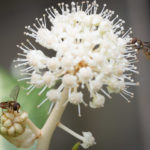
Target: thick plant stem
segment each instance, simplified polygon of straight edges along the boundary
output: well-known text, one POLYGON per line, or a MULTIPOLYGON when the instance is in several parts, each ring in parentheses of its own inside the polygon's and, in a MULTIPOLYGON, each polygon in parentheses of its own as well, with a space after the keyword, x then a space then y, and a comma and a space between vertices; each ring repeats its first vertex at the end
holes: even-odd
POLYGON ((40 129, 35 126, 37 125, 33 125, 35 124, 29 119, 27 119, 26 122, 29 127, 33 132, 36 136, 38 138, 39 138, 41 134, 41 130, 40 129))
POLYGON ((37 150, 48 150, 49 148, 50 143, 53 133, 55 130, 57 126, 57 125, 60 121, 62 115, 65 109, 66 105, 63 104, 66 102, 66 101, 68 97, 68 89, 64 89, 62 93, 62 95, 60 101, 57 102, 50 115, 48 119, 43 127, 41 131, 41 135, 39 139, 38 138, 37 150))

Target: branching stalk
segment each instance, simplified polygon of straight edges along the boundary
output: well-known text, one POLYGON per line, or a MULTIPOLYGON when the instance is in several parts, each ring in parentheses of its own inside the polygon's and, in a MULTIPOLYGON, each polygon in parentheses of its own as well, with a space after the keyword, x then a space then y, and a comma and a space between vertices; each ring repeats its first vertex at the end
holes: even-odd
POLYGON ((61 100, 57 102, 52 111, 48 119, 45 124, 41 130, 41 135, 39 139, 38 138, 37 150, 48 150, 49 148, 49 147, 53 133, 55 130, 57 126, 57 125, 60 121, 62 115, 66 107, 67 106, 63 104, 66 102, 66 101, 68 97, 68 89, 65 88, 62 93, 62 95, 61 100))
POLYGON ((82 141, 84 141, 84 137, 78 134, 67 127, 61 123, 58 123, 58 127, 62 129, 76 138, 82 141))

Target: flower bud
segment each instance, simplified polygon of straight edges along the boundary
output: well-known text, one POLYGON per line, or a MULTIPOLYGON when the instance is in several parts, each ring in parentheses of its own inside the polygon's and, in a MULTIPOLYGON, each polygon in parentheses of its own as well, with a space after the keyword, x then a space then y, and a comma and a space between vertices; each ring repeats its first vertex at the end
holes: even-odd
POLYGON ((64 87, 71 88, 75 87, 77 85, 76 81, 77 83, 77 79, 76 76, 71 75, 67 74, 69 75, 65 75, 63 78, 63 83, 64 87))
POLYGON ((8 130, 8 135, 13 136, 15 135, 15 130, 14 126, 11 126, 8 130))
POLYGON ((3 114, 0 119, 3 124, 7 119, 7 116, 6 118, 3 114))
POLYGON ((84 83, 89 81, 93 76, 93 74, 91 68, 87 67, 88 68, 81 68, 79 71, 78 76, 80 81, 84 83))
POLYGON ((2 127, 1 126, 0 131, 2 134, 6 134, 7 132, 7 128, 6 127, 2 127))
POLYGON ((99 94, 96 94, 96 95, 92 101, 91 103, 90 101, 90 107, 93 108, 97 108, 104 107, 105 99, 105 97, 99 94))
POLYGON ((50 87, 55 84, 55 76, 50 72, 45 72, 44 77, 43 75, 43 79, 45 83, 48 87, 50 87))
POLYGON ((56 90, 49 90, 51 91, 47 92, 47 94, 46 94, 49 100, 53 102, 57 102, 58 99, 59 101, 61 94, 56 90))
POLYGON ((47 65, 50 70, 55 71, 59 68, 60 64, 59 65, 59 60, 57 58, 53 57, 54 58, 48 59, 47 65))
POLYGON ((12 125, 12 121, 8 119, 3 123, 3 126, 7 128, 11 126, 12 125))
POLYGON ((80 93, 72 93, 70 97, 69 98, 69 102, 73 104, 77 105, 83 102, 83 96, 82 92, 78 92, 80 93))

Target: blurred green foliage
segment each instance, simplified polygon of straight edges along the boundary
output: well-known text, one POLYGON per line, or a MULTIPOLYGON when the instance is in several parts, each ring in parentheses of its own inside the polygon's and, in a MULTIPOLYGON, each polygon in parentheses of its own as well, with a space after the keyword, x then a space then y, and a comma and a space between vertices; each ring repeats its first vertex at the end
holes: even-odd
POLYGON ((78 142, 73 146, 72 150, 79 150, 80 142, 78 142))
MULTIPOLYGON (((37 108, 37 106, 45 97, 46 90, 41 96, 38 96, 38 91, 39 93, 40 89, 35 89, 31 94, 27 96, 27 92, 24 88, 28 87, 28 85, 24 82, 17 82, 17 80, 9 74, 9 73, 2 69, 0 69, 0 102, 3 101, 3 98, 8 97, 12 89, 17 85, 21 86, 18 98, 18 102, 20 103, 21 107, 21 111, 25 111, 28 112, 29 116, 29 117, 37 126, 37 127, 41 128, 46 120, 48 116, 48 109, 50 104, 49 100, 45 103, 39 108, 37 108)), ((21 148, 17 148, 8 142, 2 137, 0 137, 0 150, 24 150, 21 148)), ((35 150, 36 143, 30 148, 27 150, 35 150)))

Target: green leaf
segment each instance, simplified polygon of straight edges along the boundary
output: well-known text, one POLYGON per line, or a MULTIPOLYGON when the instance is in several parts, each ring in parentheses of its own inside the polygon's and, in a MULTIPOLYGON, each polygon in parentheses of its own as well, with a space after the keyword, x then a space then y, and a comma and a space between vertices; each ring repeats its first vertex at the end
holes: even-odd
POLYGON ((78 150, 80 145, 80 142, 78 142, 73 146, 72 150, 78 150))
MULTIPOLYGON (((5 70, 1 69, 0 70, 0 102, 3 101, 3 98, 8 97, 9 97, 11 90, 17 85, 18 85, 20 86, 20 90, 17 101, 20 103, 21 107, 21 111, 25 111, 28 112, 29 116, 29 117, 37 126, 37 127, 41 128, 46 120, 48 116, 47 112, 50 105, 50 102, 48 101, 39 108, 37 108, 37 106, 45 97, 46 91, 40 96, 38 96, 40 89, 36 89, 28 96, 26 95, 27 91, 22 87, 28 87, 28 85, 26 83, 22 82, 17 82, 17 80, 10 75, 5 70)), ((21 148, 17 148, 8 142, 2 137, 0 137, 0 150, 24 150, 21 148)), ((31 148, 27 149, 30 150, 35 150, 35 143, 31 148)))

